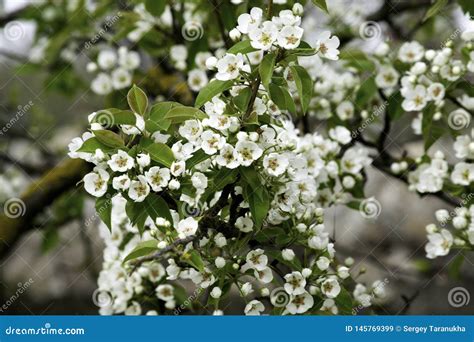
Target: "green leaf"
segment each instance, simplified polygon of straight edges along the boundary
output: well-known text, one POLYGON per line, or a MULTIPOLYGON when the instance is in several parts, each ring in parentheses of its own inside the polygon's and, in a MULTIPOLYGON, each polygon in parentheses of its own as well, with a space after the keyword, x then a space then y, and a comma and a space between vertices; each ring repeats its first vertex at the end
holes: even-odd
POLYGON ((257 188, 261 186, 261 181, 258 172, 252 167, 239 167, 239 171, 241 174, 245 182, 253 188, 257 188))
POLYGON ((232 87, 235 81, 231 80, 227 81, 214 80, 209 83, 201 90, 197 96, 195 103, 195 107, 200 107, 217 95, 232 87))
POLYGON ((377 87, 373 76, 365 80, 356 93, 355 104, 358 109, 360 109, 367 105, 372 98, 374 97, 377 92, 377 87))
POLYGON ((93 153, 98 149, 105 151, 109 151, 114 149, 100 142, 97 138, 93 137, 85 141, 82 145, 77 151, 78 152, 93 153))
POLYGON ((429 9, 426 13, 423 19, 423 21, 425 21, 434 16, 446 6, 448 2, 448 0, 436 0, 436 1, 429 9))
POLYGON ((471 18, 474 14, 474 1, 470 0, 458 0, 458 3, 461 7, 464 13, 469 13, 471 16, 471 18))
POLYGON ((193 154, 193 156, 187 160, 186 161, 186 169, 190 169, 197 165, 198 164, 206 160, 211 157, 211 156, 207 154, 201 149, 199 150, 193 154))
POLYGON ((144 208, 144 206, 143 202, 138 202, 128 201, 126 205, 126 213, 129 218, 132 225, 136 225, 139 231, 140 235, 143 234, 144 230, 145 223, 148 216, 148 214, 144 208))
POLYGON ((267 216, 270 206, 270 200, 269 195, 267 189, 260 184, 257 188, 247 185, 244 189, 244 193, 243 191, 244 198, 249 204, 250 211, 256 227, 258 230, 262 225, 264 220, 267 216))
POLYGON ((262 84, 264 85, 266 89, 268 89, 269 81, 270 83, 273 74, 274 66, 275 68, 276 55, 273 53, 269 53, 263 58, 261 63, 259 67, 259 72, 262 84))
POLYGON ((106 225, 109 229, 110 231, 112 230, 111 219, 112 203, 112 199, 106 196, 102 196, 104 197, 97 198, 96 201, 95 208, 97 213, 100 218, 106 225))
POLYGON ((171 121, 165 118, 166 114, 172 109, 176 107, 182 107, 181 103, 173 102, 163 102, 153 105, 150 112, 149 117, 150 121, 151 120, 158 126, 160 130, 167 131, 171 124, 171 121))
POLYGON ((148 99, 146 94, 140 88, 135 85, 133 85, 133 86, 130 90, 127 95, 127 100, 130 107, 133 111, 143 116, 145 114, 148 104, 148 99))
POLYGON ((273 102, 278 106, 280 110, 288 110, 291 114, 296 114, 296 107, 293 99, 287 90, 284 88, 272 83, 269 84, 270 97, 273 102))
POLYGON ((318 51, 316 49, 312 48, 295 48, 297 49, 290 50, 289 53, 291 53, 293 55, 305 57, 303 56, 312 56, 316 54, 317 54, 318 51))
POLYGON ((167 121, 168 120, 173 123, 179 123, 183 122, 187 120, 195 119, 200 120, 207 118, 208 116, 198 108, 182 106, 176 106, 169 111, 164 117, 167 121))
POLYGON ((149 240, 138 243, 136 247, 124 258, 123 263, 125 263, 131 260, 148 255, 158 250, 157 244, 158 244, 157 240, 149 240))
POLYGON ((352 297, 350 293, 344 288, 341 287, 341 290, 339 294, 335 299, 336 304, 339 310, 340 310, 340 314, 346 315, 351 314, 354 307, 354 305, 352 301, 352 297))
POLYGON ((405 112, 401 106, 403 99, 399 90, 397 92, 391 95, 388 100, 387 111, 388 114, 391 120, 396 120, 402 116, 405 112))
POLYGON ((312 0, 313 4, 320 8, 321 9, 328 14, 329 14, 326 2, 326 0, 312 0))
POLYGON ((152 219, 154 221, 159 217, 163 218, 167 220, 172 224, 173 220, 170 210, 166 201, 158 194, 152 193, 142 202, 145 210, 152 219))
POLYGON ((191 250, 191 251, 183 255, 183 261, 187 263, 197 269, 198 271, 203 272, 204 270, 204 263, 202 259, 197 250, 191 250))
POLYGON ((174 155, 170 147, 162 143, 152 143, 144 148, 144 150, 150 154, 151 159, 169 168, 171 167, 171 165, 175 159, 174 155))
POLYGON ((123 139, 117 134, 111 131, 107 130, 94 130, 93 132, 98 141, 103 144, 109 147, 114 148, 121 148, 125 147, 123 139))
POLYGON ((340 59, 347 61, 346 67, 352 67, 362 72, 373 72, 375 69, 375 64, 368 57, 364 52, 359 50, 354 50, 346 49, 341 51, 340 56, 339 54, 340 59))
POLYGON ((162 129, 157 123, 149 119, 145 121, 145 130, 150 133, 152 134, 158 131, 161 131, 162 129))
POLYGON ((256 49, 251 46, 251 44, 250 40, 243 40, 245 41, 241 41, 232 46, 227 52, 228 53, 233 54, 242 53, 240 54, 245 54, 256 51, 256 49))
POLYGON ((162 1, 152 0, 145 0, 145 7, 148 12, 154 16, 157 17, 161 16, 165 9, 167 4, 167 1, 161 0, 162 1))
POLYGON ((300 66, 295 65, 290 67, 291 73, 296 84, 296 86, 300 99, 303 115, 307 111, 313 92, 313 82, 311 78, 306 69, 300 66))
POLYGON ((108 109, 101 110, 97 112, 92 121, 94 123, 99 123, 106 127, 110 127, 114 125, 136 125, 136 118, 132 111, 127 110, 123 110, 115 108, 110 108, 108 109))
POLYGON ((249 87, 243 88, 245 89, 240 90, 238 95, 237 96, 233 98, 233 101, 236 106, 241 112, 245 112, 247 110, 250 100, 251 94, 251 90, 249 87))

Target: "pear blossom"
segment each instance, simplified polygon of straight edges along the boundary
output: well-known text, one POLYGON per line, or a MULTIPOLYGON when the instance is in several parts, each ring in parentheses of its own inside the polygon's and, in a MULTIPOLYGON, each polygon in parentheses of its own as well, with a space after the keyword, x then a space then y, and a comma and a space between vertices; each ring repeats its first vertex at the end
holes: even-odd
POLYGON ((265 309, 264 305, 259 301, 257 300, 251 300, 246 306, 244 310, 244 311, 246 315, 255 316, 253 315, 259 316, 265 309))
POLYGON ((407 111, 419 111, 423 109, 427 104, 428 98, 427 92, 425 87, 421 85, 417 85, 411 92, 407 93, 404 100, 402 104, 403 109, 407 111))
POLYGON ((217 164, 230 169, 234 169, 240 165, 239 159, 239 155, 238 154, 232 145, 228 144, 225 144, 220 150, 220 152, 216 159, 217 164))
POLYGON ((321 283, 321 292, 329 298, 334 298, 338 296, 341 290, 341 288, 337 280, 333 278, 328 278, 330 279, 327 279, 321 283))
POLYGON ((243 58, 241 54, 233 55, 235 54, 226 54, 223 58, 218 61, 216 65, 218 72, 216 75, 217 80, 225 81, 237 78, 240 72, 244 66, 244 62, 243 58))
POLYGON ((167 284, 161 284, 163 285, 159 285, 156 289, 156 294, 159 299, 165 301, 173 300, 174 296, 174 289, 171 285, 167 284))
POLYGON ((112 155, 111 159, 107 162, 107 163, 113 171, 118 172, 125 172, 130 169, 134 167, 135 163, 132 157, 128 155, 125 151, 121 150, 119 150, 116 154, 112 155))
POLYGON ((424 48, 418 42, 414 41, 410 42, 408 42, 403 44, 400 48, 398 53, 398 57, 402 62, 409 63, 413 63, 418 61, 422 59, 424 54, 424 48))
POLYGON ((286 282, 284 286, 285 291, 291 295, 297 295, 305 293, 305 290, 306 280, 300 272, 293 272, 284 276, 286 282))
POLYGON ((426 255, 428 259, 433 259, 439 256, 444 256, 448 254, 453 243, 453 236, 447 229, 443 229, 439 232, 435 232, 428 235, 428 242, 425 247, 426 255))
POLYGON ((247 166, 251 165, 253 161, 257 160, 262 155, 263 151, 256 143, 249 141, 240 141, 236 144, 235 148, 238 155, 238 160, 242 166, 247 166))
POLYGON ((149 185, 150 185, 153 191, 157 192, 162 191, 164 187, 166 187, 171 177, 170 174, 170 170, 166 168, 162 168, 154 166, 149 169, 149 170, 145 172, 145 176, 149 185))
POLYGON ((291 296, 290 302, 286 305, 286 310, 291 314, 301 314, 306 312, 313 307, 314 303, 314 300, 312 296, 307 292, 303 292, 303 293, 297 295, 291 296))
POLYGON ((283 155, 276 153, 270 153, 264 157, 263 164, 265 170, 269 175, 277 177, 283 174, 286 170, 289 164, 289 162, 288 158, 284 155, 283 155))
POLYGON ((113 178, 112 183, 112 187, 116 190, 120 190, 124 191, 128 189, 130 185, 131 181, 128 175, 127 174, 123 174, 123 175, 116 177, 113 178))
POLYGON ((198 228, 198 222, 192 217, 188 217, 188 218, 181 220, 178 224, 176 229, 182 238, 195 234, 198 228))
POLYGON ((130 186, 129 185, 128 195, 133 201, 138 202, 143 202, 148 195, 150 191, 150 188, 148 184, 147 180, 145 176, 139 175, 136 180, 132 180, 130 186))
POLYGON ((265 51, 271 49, 272 45, 276 40, 278 35, 278 30, 276 26, 273 22, 269 21, 263 22, 261 27, 257 27, 253 28, 249 31, 249 37, 251 40, 251 45, 256 49, 264 50, 265 51))
POLYGON ((102 197, 107 191, 107 183, 110 177, 108 173, 104 170, 99 168, 94 172, 89 173, 84 176, 84 187, 87 192, 93 196, 98 197, 102 197))
POLYGON ((237 20, 238 24, 237 28, 240 32, 244 34, 248 34, 250 30, 251 30, 259 25, 262 19, 263 15, 263 11, 261 8, 255 7, 251 9, 249 14, 245 13, 240 15, 237 20))
POLYGON ((339 52, 338 48, 340 44, 339 38, 335 36, 331 37, 331 33, 328 31, 324 31, 316 37, 317 41, 315 47, 318 52, 319 56, 332 60, 339 60, 339 52))

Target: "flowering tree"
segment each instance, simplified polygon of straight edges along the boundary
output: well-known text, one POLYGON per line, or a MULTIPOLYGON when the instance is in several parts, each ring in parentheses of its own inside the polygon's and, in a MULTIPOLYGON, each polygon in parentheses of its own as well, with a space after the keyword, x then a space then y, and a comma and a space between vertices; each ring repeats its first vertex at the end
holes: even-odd
MULTIPOLYGON (((138 2, 132 9, 69 3, 56 17, 48 18, 48 4, 38 27, 37 42, 30 58, 33 64, 52 60, 70 65, 79 50, 92 58, 84 68, 94 76, 89 88, 98 95, 106 96, 107 106, 89 115, 89 130, 71 142, 69 155, 85 190, 96 199, 96 212, 104 224, 101 231, 105 244, 103 268, 99 276, 97 297, 101 314, 223 313, 237 290, 245 314, 353 314, 384 297, 386 281, 360 284, 351 270, 353 259, 339 260, 334 240, 324 226, 324 210, 341 204, 360 211, 366 217, 375 217, 381 208, 377 200, 365 197, 366 168, 372 166, 406 183, 411 190, 445 199, 449 208, 435 212, 439 225, 428 225, 427 258, 447 255, 451 249, 473 250, 474 242, 472 183, 474 179, 474 138, 462 131, 468 129, 473 109, 474 31, 464 30, 435 49, 427 48, 393 25, 392 30, 403 40, 401 44, 381 40, 371 52, 341 46, 356 27, 363 39, 370 39, 382 29, 374 20, 391 20, 391 12, 384 6, 368 19, 357 11, 352 22, 339 22, 340 39, 328 30, 315 29, 312 17, 303 15, 316 7, 325 17, 343 10, 340 6, 328 11, 326 1, 240 1, 138 2), (413 116, 412 129, 424 141, 424 151, 418 156, 391 153, 387 145, 392 124, 409 115, 413 116), (450 134, 454 139, 455 162, 449 163, 444 152, 432 148, 441 136, 450 134), (60 22, 58 15, 90 13, 65 33, 51 23, 60 22), (86 21, 101 22, 101 30, 91 30, 86 21)), ((419 26, 435 18, 447 1, 436 1, 430 8, 429 3, 419 26)), ((25 222, 3 216, 3 221, 13 231, 25 222)), ((68 67, 70 85, 83 76, 68 67)), ((474 10, 468 1, 458 1, 465 12, 474 10)), ((24 17, 33 15, 26 9, 24 17)))

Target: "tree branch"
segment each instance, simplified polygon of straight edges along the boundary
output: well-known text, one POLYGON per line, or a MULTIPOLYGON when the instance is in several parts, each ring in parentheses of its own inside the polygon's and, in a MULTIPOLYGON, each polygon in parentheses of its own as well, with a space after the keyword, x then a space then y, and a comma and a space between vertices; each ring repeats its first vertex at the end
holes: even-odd
POLYGON ((154 261, 152 260, 158 261, 165 257, 166 253, 171 251, 177 247, 181 245, 184 245, 197 239, 199 235, 192 235, 185 238, 176 240, 174 242, 162 249, 161 249, 155 253, 136 259, 131 263, 135 267, 132 269, 132 273, 136 270, 138 266, 139 266, 143 263, 149 261, 154 261))
POLYGON ((225 45, 226 49, 228 49, 231 47, 231 43, 228 36, 226 32, 226 29, 224 23, 222 19, 222 15, 220 13, 220 3, 219 3, 215 0, 211 0, 211 6, 213 6, 213 11, 216 17, 220 32, 221 36, 221 38, 223 41, 225 45))
POLYGON ((75 186, 91 168, 89 164, 81 160, 72 160, 68 159, 46 173, 36 181, 30 185, 24 193, 20 197, 20 204, 23 203, 23 215, 16 218, 7 215, 7 208, 4 208, 4 214, 0 216, 0 257, 4 256, 19 238, 24 233, 34 228, 34 220, 38 214, 42 213, 44 209, 52 203, 55 199, 66 191, 75 186))

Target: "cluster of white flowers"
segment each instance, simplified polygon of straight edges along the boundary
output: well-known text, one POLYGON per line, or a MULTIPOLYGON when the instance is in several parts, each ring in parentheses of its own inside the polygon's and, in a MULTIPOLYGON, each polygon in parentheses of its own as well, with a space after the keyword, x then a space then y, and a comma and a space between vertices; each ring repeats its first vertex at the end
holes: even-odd
MULTIPOLYGON (((472 249, 474 246, 474 205, 469 205, 472 201, 472 194, 469 190, 474 182, 474 166, 473 159, 474 143, 471 135, 466 134, 458 136, 454 144, 455 156, 462 160, 450 167, 445 161, 437 164, 442 165, 446 178, 450 171, 449 179, 444 179, 440 177, 429 176, 421 182, 422 189, 437 190, 438 191, 442 189, 444 184, 450 181, 451 186, 455 186, 462 191, 462 201, 460 206, 451 211, 445 209, 441 209, 436 212, 436 218, 441 227, 431 224, 426 227, 429 242, 426 246, 427 258, 434 258, 447 255, 453 246, 460 248, 467 246, 472 249), (445 227, 450 223, 454 228, 453 234, 445 227), (433 188, 433 181, 438 184, 433 188)), ((427 169, 423 164, 414 172, 421 174, 418 170, 422 168, 427 169)))
POLYGON ((466 111, 474 108, 473 99, 465 94, 457 98, 446 99, 448 89, 456 82, 462 79, 468 72, 474 72, 472 35, 471 31, 464 31, 461 36, 464 42, 461 46, 462 54, 469 55, 469 60, 459 57, 452 41, 448 41, 438 50, 430 49, 426 50, 421 44, 415 41, 404 43, 399 49, 394 62, 388 43, 382 43, 377 49, 375 55, 379 60, 378 73, 375 80, 377 85, 386 95, 390 95, 397 90, 399 78, 400 80, 400 92, 403 98, 402 107, 405 112, 418 112, 417 116, 413 121, 412 126, 416 134, 422 134, 422 121, 423 115, 432 115, 433 121, 438 121, 445 116, 452 129, 459 129, 459 120, 466 120, 471 115, 466 111), (392 65, 396 62, 402 62, 407 68, 400 77, 400 72, 392 65), (423 114, 430 104, 434 105, 430 114, 423 114), (456 106, 453 110, 451 104, 454 100, 456 106), (458 107, 456 102, 461 103, 463 108, 458 107))
MULTIPOLYGON (((238 26, 231 31, 230 35, 235 40, 249 38, 251 46, 257 50, 246 57, 241 54, 232 54, 228 53, 218 59, 215 57, 208 59, 207 63, 208 67, 217 69, 216 79, 221 80, 227 80, 236 79, 242 72, 246 73, 250 72, 250 64, 257 64, 261 59, 263 52, 276 50, 280 48, 287 50, 291 50, 299 48, 304 31, 301 27, 301 15, 303 11, 301 5, 296 4, 292 10, 284 10, 280 11, 279 16, 275 16, 270 20, 265 21, 262 9, 256 7, 251 9, 250 13, 245 13, 239 16, 238 21, 238 26)), ((338 54, 339 38, 332 36, 328 30, 318 35, 315 46, 315 50, 319 55, 329 59, 338 59, 338 54)))
POLYGON ((167 28, 171 27, 173 18, 172 17, 171 9, 169 6, 165 6, 164 10, 160 17, 158 18, 149 13, 146 9, 144 3, 140 3, 134 7, 133 12, 137 14, 138 18, 135 22, 135 26, 133 30, 128 33, 127 38, 134 42, 138 41, 156 25, 158 25, 163 28, 167 28))
MULTIPOLYGON (((285 222, 294 222, 294 233, 307 247, 325 255, 312 262, 307 269, 287 275, 285 288, 294 283, 297 276, 303 274, 309 283, 320 284, 320 291, 312 288, 311 292, 295 290, 288 293, 292 297, 285 309, 291 314, 304 313, 315 305, 312 295, 320 293, 328 298, 336 298, 340 291, 339 282, 348 277, 347 269, 338 268, 338 277, 329 275, 335 251, 322 224, 311 223, 316 216, 321 220, 323 211, 318 206, 335 201, 326 199, 333 193, 330 185, 335 178, 340 183, 338 175, 351 173, 354 178, 369 161, 364 153, 358 148, 350 148, 344 154, 340 172, 336 162, 332 160, 340 149, 339 140, 349 142, 348 131, 341 126, 330 133, 334 140, 325 139, 317 134, 300 137, 290 122, 284 122, 282 127, 276 124, 260 126, 260 133, 235 132, 237 127, 231 118, 218 111, 223 105, 222 100, 215 98, 205 106, 209 118, 202 120, 187 120, 179 128, 179 134, 183 139, 174 143, 171 148, 176 159, 170 168, 152 166, 148 154, 140 153, 134 158, 121 149, 109 156, 102 152, 86 155, 82 152, 75 152, 78 144, 72 147, 72 156, 81 157, 97 164, 95 170, 84 178, 86 190, 94 196, 103 196, 111 186, 133 201, 142 202, 152 191, 177 190, 184 178, 188 179, 195 189, 194 196, 182 193, 179 199, 195 207, 208 186, 207 170, 216 167, 232 169, 257 163, 267 187, 275 189, 267 219, 270 224, 279 226, 285 222), (186 168, 186 163, 200 149, 211 157, 193 170, 186 168), (311 272, 316 266, 319 272, 311 272), (324 260, 328 265, 322 266, 324 260)), ((189 279, 202 288, 207 288, 217 281, 215 273, 227 263, 226 258, 233 259, 233 254, 215 259, 215 265, 207 264, 201 273, 195 269, 178 266, 178 260, 169 259, 166 271, 170 280, 189 279)), ((120 274, 127 279, 125 269, 120 271, 108 263, 99 283, 101 289, 114 293, 114 303, 113 312, 140 313, 139 304, 133 302, 134 288, 107 288, 110 278, 120 274), (129 291, 125 297, 120 291, 129 291)), ((251 270, 256 281, 265 285, 273 280, 273 272, 268 266, 268 258, 261 249, 249 251, 243 264, 238 260, 232 260, 234 271, 241 277, 248 277, 247 270, 251 270)), ((174 227, 176 238, 182 238, 196 234, 198 227, 198 218, 182 216, 172 210, 173 220, 172 224, 162 218, 148 222, 149 226, 174 227)), ((224 248, 230 243, 223 235, 210 230, 198 241, 201 251, 224 248)), ((254 224, 250 214, 246 213, 236 219, 236 228, 245 233, 254 233, 254 224)), ((170 233, 162 234, 156 227, 151 229, 159 247, 165 247, 169 242, 170 233)), ((255 314, 263 310, 263 304, 253 299, 244 310, 248 314, 255 314)), ((123 285, 136 281, 137 285, 149 268, 142 266, 142 272, 123 281, 123 285)), ((123 258, 136 243, 137 237, 120 253, 113 252, 117 259, 123 258)), ((222 289, 214 287, 211 294, 214 298, 218 298, 222 289)), ((161 134, 153 137, 165 143, 169 138, 161 134)), ((294 254, 285 251, 286 259, 294 258, 294 254)), ((172 308, 172 295, 167 302, 167 308, 172 308)), ((250 204, 242 202, 241 207, 243 211, 250 204)), ((236 186, 236 195, 243 191, 236 186)), ((100 310, 107 314, 111 308, 100 310)), ((193 248, 190 243, 185 250, 193 248)), ((112 236, 120 233, 113 230, 112 236)), ((84 137, 86 142, 92 135, 84 137)), ((156 268, 163 268, 157 263, 156 268)))
POLYGON ((468 135, 463 135, 457 137, 454 147, 457 158, 465 159, 451 166, 448 163, 445 159, 444 153, 438 150, 430 161, 427 161, 427 157, 417 159, 418 164, 416 169, 409 173, 409 177, 410 189, 415 190, 421 193, 435 193, 442 190, 444 185, 448 182, 455 186, 464 187, 468 188, 474 181, 474 165, 467 157, 470 150, 468 144, 472 144, 468 135))
MULTIPOLYGON (((244 236, 257 239, 259 233, 276 229, 281 238, 291 237, 297 244, 314 252, 319 257, 310 259, 305 267, 297 266, 302 263, 291 249, 283 249, 280 253, 282 259, 297 268, 286 275, 284 287, 289 299, 283 311, 292 314, 306 313, 316 305, 314 297, 336 301, 349 272, 349 267, 334 265, 335 249, 323 224, 323 208, 335 203, 345 202, 351 199, 351 189, 362 180, 361 171, 371 163, 367 150, 357 145, 342 148, 352 140, 349 130, 341 126, 331 128, 328 139, 317 133, 303 135, 270 99, 270 95, 263 86, 258 90, 250 111, 261 123, 251 129, 242 129, 242 118, 236 115, 227 114, 233 98, 239 97, 250 84, 239 75, 245 73, 243 56, 228 54, 217 63, 217 76, 225 74, 225 79, 236 79, 236 83, 229 91, 229 96, 220 93, 204 104, 201 115, 181 122, 171 131, 168 127, 150 130, 141 115, 134 113, 135 125, 119 125, 119 135, 126 139, 121 147, 99 144, 106 135, 96 112, 89 116, 92 132, 73 140, 70 146, 70 157, 86 159, 95 165, 95 169, 84 177, 84 188, 95 197, 125 198, 128 204, 145 202, 154 196, 168 193, 184 210, 169 208, 170 216, 147 217, 144 225, 146 236, 156 239, 156 249, 163 248, 181 239, 195 238, 184 247, 181 255, 193 252, 198 245, 202 267, 184 265, 179 254, 167 261, 166 274, 168 280, 190 280, 200 288, 209 288, 216 307, 225 290, 226 272, 231 272, 240 289, 241 295, 246 297, 253 293, 253 286, 261 285, 260 293, 268 295, 270 289, 266 287, 274 278, 274 271, 268 260, 275 258, 272 250, 268 256, 263 249, 246 249, 232 232, 225 232, 201 225, 210 209, 221 201, 224 191, 213 190, 226 175, 231 175, 232 189, 225 201, 242 198, 233 209, 220 212, 218 218, 244 236), (151 144, 170 151, 169 165, 146 148, 151 144), (147 143, 128 146, 137 136, 147 143), (263 199, 266 210, 253 207, 263 199), (82 150, 85 145, 95 146, 96 141, 98 148, 82 150), (229 68, 231 58, 237 64, 237 68, 229 68), (227 66, 222 69, 221 62, 226 60, 227 66), (216 250, 220 251, 217 258, 212 255, 216 250), (237 168, 241 174, 232 173, 237 168)), ((140 313, 141 309, 133 294, 140 290, 138 278, 146 274, 149 267, 164 267, 159 264, 141 265, 141 272, 133 276, 139 287, 131 289, 132 295, 115 294, 116 307, 112 308, 112 312, 140 313)), ((155 283, 157 298, 166 302, 166 308, 171 308, 176 304, 171 286, 155 283)), ((299 18, 291 13, 283 12, 265 25, 274 25, 285 28, 281 23, 299 23, 299 18)), ((261 300, 253 299, 246 305, 245 314, 258 314, 266 310, 261 300)), ((252 25, 251 15, 261 16, 261 10, 253 9, 249 17, 243 16, 239 21, 240 31, 252 25)), ((197 54, 196 63, 202 71, 211 57, 207 54, 197 54)), ((114 257, 121 258, 136 244, 137 238, 114 257)), ((106 279, 99 287, 110 292, 106 279)), ((286 79, 292 83, 288 70, 282 70, 286 79)), ((103 274, 114 274, 108 264, 103 274)), ((124 265, 121 271, 125 273, 128 266, 124 265)), ((334 301, 332 311, 338 311, 334 301)), ((263 29, 259 22, 255 28, 263 29)), ((297 92, 293 84, 291 93, 297 92)), ((138 229, 129 223, 130 229, 138 229)))
POLYGON ((244 35, 248 35, 252 47, 256 49, 266 51, 271 49, 274 45, 288 50, 298 48, 304 31, 300 26, 301 22, 300 12, 296 14, 290 10, 282 10, 278 17, 274 17, 270 20, 263 21, 263 13, 262 9, 256 7, 251 9, 249 14, 245 13, 239 16, 238 21, 238 25, 233 32, 233 36, 237 37, 240 33, 244 35))
POLYGON ((97 76, 91 81, 91 88, 93 92, 99 95, 106 95, 110 93, 114 90, 118 90, 130 87, 132 84, 133 73, 140 65, 140 55, 135 51, 128 50, 125 46, 121 46, 117 50, 109 49, 101 50, 98 54, 96 62, 89 62, 87 65, 87 71, 93 73, 98 72, 97 76))
MULTIPOLYGON (((314 82, 314 89, 313 96, 311 100, 309 113, 321 120, 328 119, 335 114, 341 121, 348 121, 354 118, 356 114, 356 109, 354 105, 355 94, 360 82, 359 76, 349 71, 345 71, 341 72, 331 65, 323 62, 319 56, 299 57, 299 63, 307 69, 314 82)), ((368 115, 368 113, 361 113, 361 116, 368 115)))
MULTIPOLYGON (((152 315, 157 313, 154 309, 146 310, 142 307, 140 298, 145 295, 153 298, 150 307, 157 307, 161 300, 166 308, 173 309, 176 305, 173 293, 173 287, 167 283, 165 267, 160 263, 156 262, 144 264, 135 272, 131 273, 123 265, 123 259, 142 241, 150 240, 152 230, 146 232, 141 238, 137 229, 130 222, 125 212, 126 200, 121 196, 117 196, 112 199, 112 228, 111 232, 103 223, 100 227, 100 233, 105 243, 103 266, 98 279, 98 287, 95 300, 101 315, 121 314, 130 315, 139 315, 143 314, 152 315)), ((152 221, 146 224, 153 225, 152 221)))
POLYGON ((469 207, 460 206, 450 212, 445 209, 436 210, 436 218, 440 227, 435 224, 429 224, 426 228, 428 235, 428 242, 425 248, 428 258, 432 259, 441 256, 447 255, 452 247, 463 248, 467 247, 471 250, 474 246, 474 205, 470 205, 469 207), (455 228, 453 233, 445 228, 450 223, 455 228))

